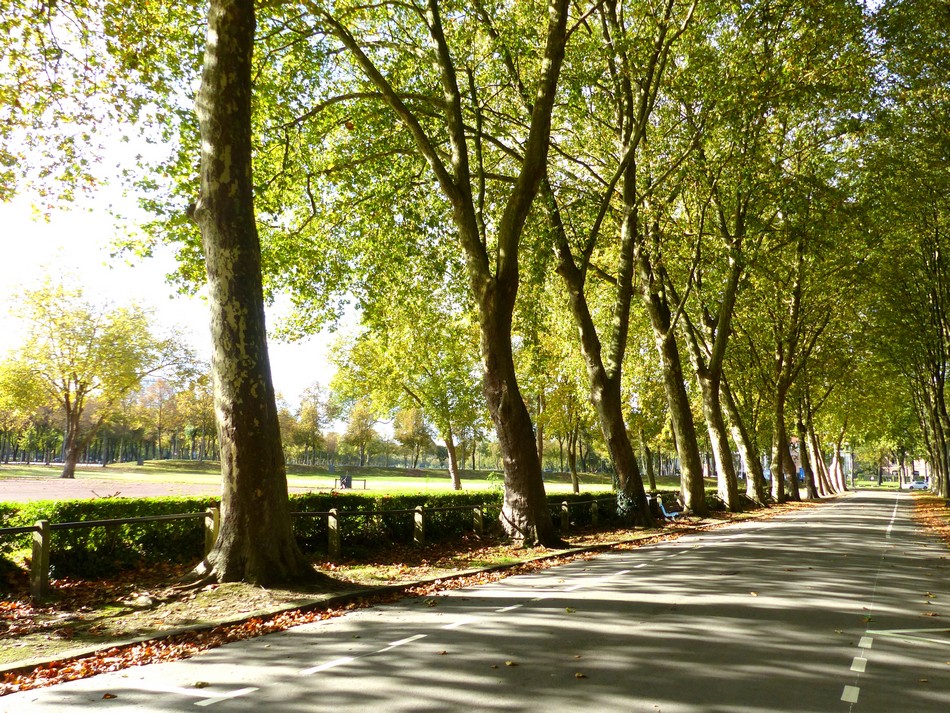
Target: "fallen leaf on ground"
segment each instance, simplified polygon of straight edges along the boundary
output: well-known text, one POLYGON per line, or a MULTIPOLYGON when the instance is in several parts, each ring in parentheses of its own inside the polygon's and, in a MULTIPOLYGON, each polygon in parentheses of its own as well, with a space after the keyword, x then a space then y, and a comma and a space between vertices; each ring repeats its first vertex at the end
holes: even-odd
POLYGON ((581 672, 577 672, 576 674, 575 672, 575 678, 580 679, 587 678, 586 674, 585 674, 581 672))
POLYGON ((518 665, 516 662, 512 661, 508 660, 510 661, 505 661, 505 665, 509 667, 513 667, 518 665))

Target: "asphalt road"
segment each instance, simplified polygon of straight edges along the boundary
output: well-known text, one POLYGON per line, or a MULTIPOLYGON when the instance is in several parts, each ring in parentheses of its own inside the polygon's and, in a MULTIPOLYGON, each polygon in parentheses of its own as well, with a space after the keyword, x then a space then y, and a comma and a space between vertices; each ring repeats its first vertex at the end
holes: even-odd
POLYGON ((0 698, 0 709, 9 713, 89 711, 302 711, 367 712, 434 711, 614 711, 654 713, 761 713, 773 711, 917 713, 950 712, 950 561, 946 545, 918 529, 910 520, 911 496, 892 493, 859 493, 795 514, 694 535, 663 544, 617 552, 493 584, 353 612, 347 616, 216 649, 187 661, 143 667, 0 698))

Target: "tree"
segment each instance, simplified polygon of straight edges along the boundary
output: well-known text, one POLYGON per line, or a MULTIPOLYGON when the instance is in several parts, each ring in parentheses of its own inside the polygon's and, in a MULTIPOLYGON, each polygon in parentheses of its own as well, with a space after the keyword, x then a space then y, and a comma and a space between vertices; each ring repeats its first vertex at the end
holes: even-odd
POLYGON ((216 544, 195 573, 201 580, 246 581, 262 585, 314 578, 316 573, 297 546, 293 533, 275 395, 271 379, 267 345, 261 271, 261 255, 254 210, 251 121, 252 61, 256 23, 253 0, 210 0, 203 74, 196 104, 201 133, 200 194, 191 214, 200 228, 208 280, 213 347, 212 369, 223 481, 221 527, 216 544))
POLYGON ((434 445, 431 434, 425 421, 421 409, 416 408, 400 409, 396 415, 394 426, 394 437, 409 452, 413 470, 417 467, 420 455, 433 449, 434 445))
POLYGON ((14 356, 37 401, 51 400, 58 404, 64 415, 63 478, 74 478, 76 465, 80 455, 125 396, 137 389, 145 377, 171 365, 181 357, 181 350, 172 339, 158 339, 150 332, 150 316, 138 306, 112 307, 97 305, 87 300, 80 289, 48 284, 26 293, 21 302, 21 310, 28 329, 26 340, 14 356))
POLYGON ((347 422, 347 428, 343 439, 346 444, 354 448, 358 454, 360 467, 365 466, 367 461, 368 448, 379 437, 374 427, 378 419, 369 400, 364 398, 357 401, 351 408, 347 422))
MULTIPOLYGON (((542 188, 543 204, 554 242, 558 273, 563 278, 589 376, 590 396, 618 477, 624 508, 645 526, 653 523, 640 472, 626 426, 621 387, 633 297, 635 265, 644 261, 646 239, 644 208, 652 191, 650 171, 651 153, 647 138, 658 102, 675 47, 691 21, 696 3, 669 1, 656 8, 607 1, 597 8, 598 22, 587 25, 586 40, 569 59, 567 73, 581 86, 590 82, 590 89, 579 93, 581 111, 587 114, 576 118, 603 140, 591 142, 586 132, 565 132, 557 154, 565 158, 551 166, 542 188), (597 291, 612 291, 612 303, 604 327, 598 328, 588 296, 590 272, 604 281, 597 291), (579 168, 591 174, 582 183, 574 178, 579 168), (608 81, 594 81, 591 74, 602 74, 608 81), (610 154, 596 153, 604 145, 610 146, 610 154), (611 230, 616 236, 611 244, 605 239, 611 230)), ((700 482, 698 487, 684 489, 687 506, 699 512, 705 511, 700 482)), ((679 441, 686 447, 686 435, 679 441)), ((659 170, 660 182, 665 169, 659 170)))
POLYGON ((336 412, 325 389, 317 382, 313 382, 304 392, 301 397, 301 402, 298 412, 298 433, 304 447, 304 460, 311 465, 316 463, 317 455, 323 448, 325 444, 325 431, 335 417, 336 412))
POLYGON ((506 487, 501 520, 507 532, 517 539, 549 545, 559 544, 547 506, 531 421, 520 392, 512 354, 511 320, 519 285, 520 248, 526 220, 544 173, 557 86, 566 43, 569 1, 555 0, 548 4, 546 21, 527 8, 503 4, 493 9, 495 14, 449 10, 450 24, 444 24, 445 9, 439 0, 430 0, 423 6, 392 6, 382 13, 371 7, 335 8, 308 2, 318 27, 336 40, 338 48, 328 49, 328 56, 349 59, 329 71, 341 77, 357 71, 364 77, 348 95, 386 106, 409 140, 397 152, 409 150, 424 161, 448 209, 458 246, 463 254, 480 326, 484 391, 503 455, 506 487), (495 140, 467 127, 491 116, 484 103, 490 101, 504 116, 511 109, 491 72, 498 56, 496 45, 510 38, 498 36, 487 23, 501 17, 526 31, 512 41, 520 42, 524 61, 536 73, 534 104, 500 129, 495 140), (499 149, 499 157, 487 165, 485 151, 499 149), (442 96, 428 95, 432 86, 438 86, 442 96), (378 36, 391 38, 380 46, 378 36), (518 123, 525 129, 511 135, 518 123), (418 62, 420 48, 426 60, 418 62), (407 74, 403 64, 413 67, 407 74))

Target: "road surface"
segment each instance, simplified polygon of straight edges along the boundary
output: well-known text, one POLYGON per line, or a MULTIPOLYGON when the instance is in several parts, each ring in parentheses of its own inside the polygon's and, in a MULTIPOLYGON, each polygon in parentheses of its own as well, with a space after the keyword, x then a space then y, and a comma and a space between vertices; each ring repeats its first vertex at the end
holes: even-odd
POLYGON ((501 582, 357 611, 343 617, 220 648, 186 661, 142 667, 0 698, 0 710, 14 713, 88 711, 292 711, 377 712, 426 711, 716 713, 816 712, 945 713, 950 710, 950 561, 946 545, 913 525, 911 495, 866 492, 776 518, 688 536, 659 545, 614 552, 501 582))

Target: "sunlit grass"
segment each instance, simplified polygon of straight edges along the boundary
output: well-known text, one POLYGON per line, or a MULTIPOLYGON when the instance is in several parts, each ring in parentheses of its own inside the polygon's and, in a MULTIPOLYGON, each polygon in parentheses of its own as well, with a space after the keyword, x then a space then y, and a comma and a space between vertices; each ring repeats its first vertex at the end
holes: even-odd
MULTIPOLYGON (((451 489, 451 483, 447 470, 343 466, 337 466, 332 473, 324 467, 292 465, 288 466, 288 485, 295 488, 330 489, 339 486, 340 475, 351 475, 354 489, 363 489, 364 481, 367 490, 399 493, 417 491, 447 491, 451 489)), ((120 482, 154 482, 205 485, 217 485, 220 481, 220 465, 217 461, 153 460, 138 466, 135 462, 110 464, 104 467, 97 465, 79 465, 76 471, 76 479, 101 479, 120 482)), ((46 479, 59 477, 62 465, 33 464, 29 465, 0 465, 0 478, 29 478, 46 479)), ((498 471, 466 470, 462 472, 463 490, 502 489, 503 477, 498 471)), ((585 473, 580 476, 581 491, 593 493, 608 492, 612 489, 610 475, 585 473)), ((548 493, 571 493, 570 475, 566 473, 544 473, 545 487, 548 493)), ((679 485, 675 478, 661 478, 657 480, 662 488, 679 485)))

